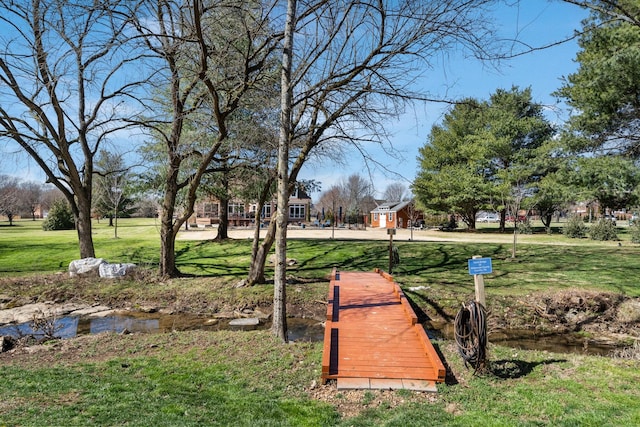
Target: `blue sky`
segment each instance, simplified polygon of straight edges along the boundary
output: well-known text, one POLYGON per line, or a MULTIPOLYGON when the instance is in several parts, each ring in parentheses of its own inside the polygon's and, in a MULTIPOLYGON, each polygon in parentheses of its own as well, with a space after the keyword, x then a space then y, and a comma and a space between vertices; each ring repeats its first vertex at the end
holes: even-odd
MULTIPOLYGON (((425 87, 432 93, 446 94, 451 98, 471 97, 486 99, 499 88, 509 89, 514 85, 522 88, 531 87, 534 101, 547 106, 547 118, 554 123, 561 123, 567 116, 566 106, 558 103, 551 93, 560 87, 562 77, 575 72, 578 66, 574 61, 578 50, 577 41, 569 42, 507 61, 501 64, 498 70, 476 61, 454 58, 429 72, 424 80, 425 87)), ((501 34, 506 39, 517 38, 533 46, 547 45, 570 37, 581 28, 581 21, 589 15, 576 6, 557 0, 521 0, 517 6, 501 7, 496 13, 501 34)), ((398 176, 378 170, 373 172, 373 181, 378 197, 390 182, 401 182, 408 186, 415 176, 418 168, 417 156, 419 147, 423 146, 433 124, 439 123, 448 107, 442 104, 420 105, 413 111, 409 111, 397 121, 388 125, 392 135, 391 142, 402 156, 401 162, 390 158, 386 166, 398 176)), ((352 153, 347 167, 325 163, 307 165, 302 178, 320 180, 324 191, 354 173, 368 176, 367 168, 358 153, 352 153)), ((384 162, 385 156, 380 152, 378 158, 384 162)), ((320 195, 314 194, 314 200, 320 195)))
MULTIPOLYGON (((551 93, 561 85, 560 78, 576 71, 577 65, 574 61, 578 47, 575 40, 567 43, 510 60, 501 64, 498 70, 476 61, 454 57, 425 74, 423 85, 434 95, 446 95, 452 99, 471 96, 480 99, 486 99, 499 88, 509 89, 513 84, 522 88, 531 86, 534 100, 548 106, 548 119, 559 123, 567 114, 551 93)), ((495 12, 502 37, 506 39, 517 38, 533 46, 539 46, 559 41, 570 36, 581 27, 580 23, 588 14, 581 9, 558 0, 505 0, 516 5, 509 7, 503 6, 495 12)), ((392 134, 391 142, 403 159, 387 159, 381 152, 371 151, 392 173, 371 169, 373 183, 379 197, 390 182, 401 182, 408 186, 415 176, 418 166, 416 159, 419 147, 423 146, 432 125, 439 122, 448 107, 443 104, 417 105, 414 110, 406 112, 399 120, 388 124, 388 132, 392 134)), ((322 189, 326 190, 355 172, 368 178, 369 172, 360 155, 356 152, 347 154, 346 165, 337 165, 326 161, 305 166, 300 178, 313 179, 322 183, 322 189)), ((24 155, 9 155, 0 148, 0 174, 10 174, 25 180, 44 181, 44 175, 35 163, 24 155)), ((319 193, 311 196, 317 200, 319 193)))

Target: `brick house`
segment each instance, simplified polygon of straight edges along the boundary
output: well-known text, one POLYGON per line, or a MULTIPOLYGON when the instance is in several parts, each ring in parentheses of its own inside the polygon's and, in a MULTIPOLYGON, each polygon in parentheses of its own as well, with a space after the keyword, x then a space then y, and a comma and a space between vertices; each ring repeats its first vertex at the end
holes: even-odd
MULTIPOLYGON (((238 200, 230 200, 228 206, 228 214, 229 226, 248 226, 254 224, 257 215, 260 219, 261 223, 266 223, 270 222, 272 216, 276 211, 276 203, 274 199, 264 205, 260 214, 256 215, 257 207, 257 203, 238 200)), ((220 222, 221 201, 212 197, 195 204, 194 211, 194 216, 191 217, 190 224, 202 226, 211 226, 220 222)), ((311 199, 303 190, 297 190, 289 197, 289 223, 297 223, 306 222, 310 221, 311 199)))

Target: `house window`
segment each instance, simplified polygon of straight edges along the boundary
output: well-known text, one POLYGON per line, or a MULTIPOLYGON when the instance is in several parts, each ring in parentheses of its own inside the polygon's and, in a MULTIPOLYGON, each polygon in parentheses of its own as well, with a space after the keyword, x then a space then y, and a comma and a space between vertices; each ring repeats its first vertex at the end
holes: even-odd
POLYGON ((378 221, 378 215, 379 215, 378 213, 374 213, 373 216, 374 221, 378 221))
POLYGON ((203 208, 202 217, 207 218, 218 218, 219 214, 218 211, 218 207, 219 207, 217 203, 204 203, 203 208))
POLYGON ((244 204, 240 203, 229 203, 228 208, 228 213, 230 217, 236 217, 243 216, 244 214, 244 204))
POLYGON ((270 218, 271 216, 271 205, 269 204, 263 206, 261 216, 263 218, 270 218))
POLYGON ((304 204, 293 204, 289 206, 289 218, 292 219, 305 219, 306 207, 304 204))
POLYGON ((388 217, 388 221, 390 222, 394 221, 394 216, 393 212, 389 212, 388 217))

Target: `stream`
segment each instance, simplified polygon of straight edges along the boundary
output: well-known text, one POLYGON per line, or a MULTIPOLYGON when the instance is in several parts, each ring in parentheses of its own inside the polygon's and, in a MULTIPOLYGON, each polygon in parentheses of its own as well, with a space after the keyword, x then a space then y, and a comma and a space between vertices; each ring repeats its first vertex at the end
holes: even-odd
MULTIPOLYGON (((266 329, 270 327, 270 322, 261 322, 256 325, 232 325, 232 319, 215 319, 207 316, 184 314, 170 314, 150 313, 123 311, 101 317, 89 316, 67 316, 56 319, 53 325, 55 337, 66 339, 81 335, 96 334, 104 332, 123 333, 160 333, 176 331, 199 330, 217 331, 222 330, 245 330, 266 329)), ((324 337, 324 327, 322 323, 314 319, 302 318, 287 318, 289 341, 296 341, 302 340, 311 341, 322 341, 324 337)), ((10 336, 17 338, 23 336, 32 335, 37 338, 44 336, 43 331, 34 331, 30 322, 18 324, 12 324, 0 326, 0 336, 10 336)))
MULTIPOLYGON (((112 313, 103 317, 89 316, 69 316, 56 319, 53 325, 56 337, 65 339, 80 335, 95 334, 104 332, 123 333, 159 333, 175 331, 200 330, 216 331, 221 330, 244 330, 267 329, 271 326, 270 322, 260 322, 256 325, 234 326, 231 319, 216 319, 206 316, 186 314, 166 314, 123 311, 112 313)), ((488 338, 491 343, 519 349, 532 350, 544 350, 556 353, 572 353, 598 355, 608 355, 618 347, 597 342, 576 334, 542 334, 526 330, 509 330, 490 334, 488 338)), ((308 318, 287 318, 288 336, 290 341, 306 341, 319 342, 324 340, 324 324, 317 320, 308 318)), ((31 335, 37 338, 43 336, 42 331, 33 331, 30 322, 18 324, 11 324, 0 326, 0 336, 11 336, 15 338, 31 335)), ((451 323, 428 323, 425 327, 429 338, 454 340, 454 329, 451 323)))

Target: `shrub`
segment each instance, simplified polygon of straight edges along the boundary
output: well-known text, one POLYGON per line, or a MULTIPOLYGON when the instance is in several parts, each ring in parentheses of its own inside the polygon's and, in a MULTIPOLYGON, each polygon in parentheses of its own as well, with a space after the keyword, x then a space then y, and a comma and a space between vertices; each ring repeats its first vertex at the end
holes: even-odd
POLYGON ((605 219, 600 219, 599 221, 592 225, 589 231, 592 240, 605 241, 614 240, 618 240, 616 228, 612 221, 605 219))
POLYGON ((525 219, 519 222, 517 226, 519 235, 520 234, 532 234, 533 230, 529 218, 525 218, 525 219))
POLYGON ((570 217, 567 223, 563 229, 563 234, 570 238, 585 238, 588 230, 582 219, 578 216, 575 215, 570 217))
POLYGON ((44 221, 42 226, 44 231, 61 230, 71 230, 75 228, 75 223, 73 214, 69 205, 65 200, 59 199, 54 202, 49 212, 46 220, 44 221))

